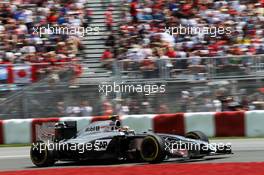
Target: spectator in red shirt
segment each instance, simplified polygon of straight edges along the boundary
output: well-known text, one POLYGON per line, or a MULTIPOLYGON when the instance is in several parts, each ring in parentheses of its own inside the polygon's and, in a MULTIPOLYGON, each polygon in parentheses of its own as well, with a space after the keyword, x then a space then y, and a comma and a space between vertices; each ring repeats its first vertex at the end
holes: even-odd
POLYGON ((134 21, 136 24, 137 20, 137 12, 138 0, 133 0, 130 5, 130 13, 133 19, 133 23, 134 21))
POLYGON ((51 23, 57 23, 58 19, 58 14, 57 16, 56 12, 50 12, 52 13, 48 16, 47 20, 51 23))
POLYGON ((184 4, 182 7, 182 14, 187 17, 191 15, 192 13, 192 4, 184 4))
POLYGON ((256 48, 253 46, 249 46, 248 50, 248 54, 251 55, 255 55, 257 52, 256 48))
POLYGON ((168 49, 166 53, 166 57, 167 56, 170 58, 176 58, 176 52, 173 47, 168 47, 168 49))
POLYGON ((111 49, 106 49, 103 53, 102 57, 101 58, 101 59, 103 66, 104 67, 108 69, 112 69, 113 54, 112 53, 110 50, 111 49))
POLYGON ((262 5, 263 8, 264 6, 264 0, 260 0, 260 2, 262 5))

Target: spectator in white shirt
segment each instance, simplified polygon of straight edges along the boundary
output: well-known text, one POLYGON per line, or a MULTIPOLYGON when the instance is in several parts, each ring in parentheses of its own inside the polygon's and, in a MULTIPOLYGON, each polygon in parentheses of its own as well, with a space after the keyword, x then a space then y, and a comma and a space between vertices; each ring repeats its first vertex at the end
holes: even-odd
POLYGON ((93 111, 93 107, 89 105, 89 102, 85 100, 86 101, 82 101, 80 105, 80 116, 91 116, 93 111))

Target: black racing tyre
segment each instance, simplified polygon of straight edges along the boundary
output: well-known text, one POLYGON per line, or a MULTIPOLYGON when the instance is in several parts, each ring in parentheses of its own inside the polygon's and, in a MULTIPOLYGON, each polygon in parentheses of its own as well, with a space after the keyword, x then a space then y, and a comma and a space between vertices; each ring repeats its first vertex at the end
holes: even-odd
POLYGON ((190 131, 192 132, 188 132, 185 137, 188 138, 192 139, 199 140, 209 143, 209 139, 208 138, 203 132, 199 131, 190 131))
POLYGON ((144 138, 141 145, 140 149, 140 153, 142 160, 151 163, 157 163, 161 162, 165 159, 166 155, 165 150, 165 144, 164 140, 160 137, 156 135, 149 135, 145 137, 144 138))
POLYGON ((32 163, 39 167, 44 167, 53 166, 55 162, 54 155, 53 156, 53 151, 48 149, 47 145, 43 142, 35 142, 37 143, 33 143, 30 150, 30 156, 32 163))

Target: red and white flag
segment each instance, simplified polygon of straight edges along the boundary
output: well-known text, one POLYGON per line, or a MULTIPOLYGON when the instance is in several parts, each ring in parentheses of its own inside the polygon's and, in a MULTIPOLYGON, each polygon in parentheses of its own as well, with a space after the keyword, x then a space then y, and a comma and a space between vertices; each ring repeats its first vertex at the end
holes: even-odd
POLYGON ((9 81, 7 82, 11 83, 20 84, 24 84, 31 83, 35 81, 35 70, 34 66, 28 65, 15 65, 10 68, 9 75, 9 81))

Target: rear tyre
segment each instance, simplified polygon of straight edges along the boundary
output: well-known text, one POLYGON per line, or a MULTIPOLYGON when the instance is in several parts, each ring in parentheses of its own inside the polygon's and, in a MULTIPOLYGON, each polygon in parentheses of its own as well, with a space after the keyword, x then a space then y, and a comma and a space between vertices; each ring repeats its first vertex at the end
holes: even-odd
POLYGON ((33 143, 30 150, 30 155, 32 163, 39 167, 44 167, 53 166, 55 162, 54 155, 53 156, 53 151, 48 149, 47 145, 43 142, 35 142, 37 143, 33 143))
MULTIPOLYGON (((209 139, 208 138, 203 132, 199 131, 190 131, 192 132, 188 132, 185 137, 188 138, 192 139, 199 140, 209 143, 209 139)), ((204 157, 205 156, 199 155, 193 155, 189 158, 194 159, 200 159, 204 157)))
POLYGON ((160 137, 156 135, 148 135, 143 139, 140 150, 140 153, 142 160, 151 163, 157 163, 162 162, 165 158, 166 154, 165 153, 165 145, 164 140, 160 137))

